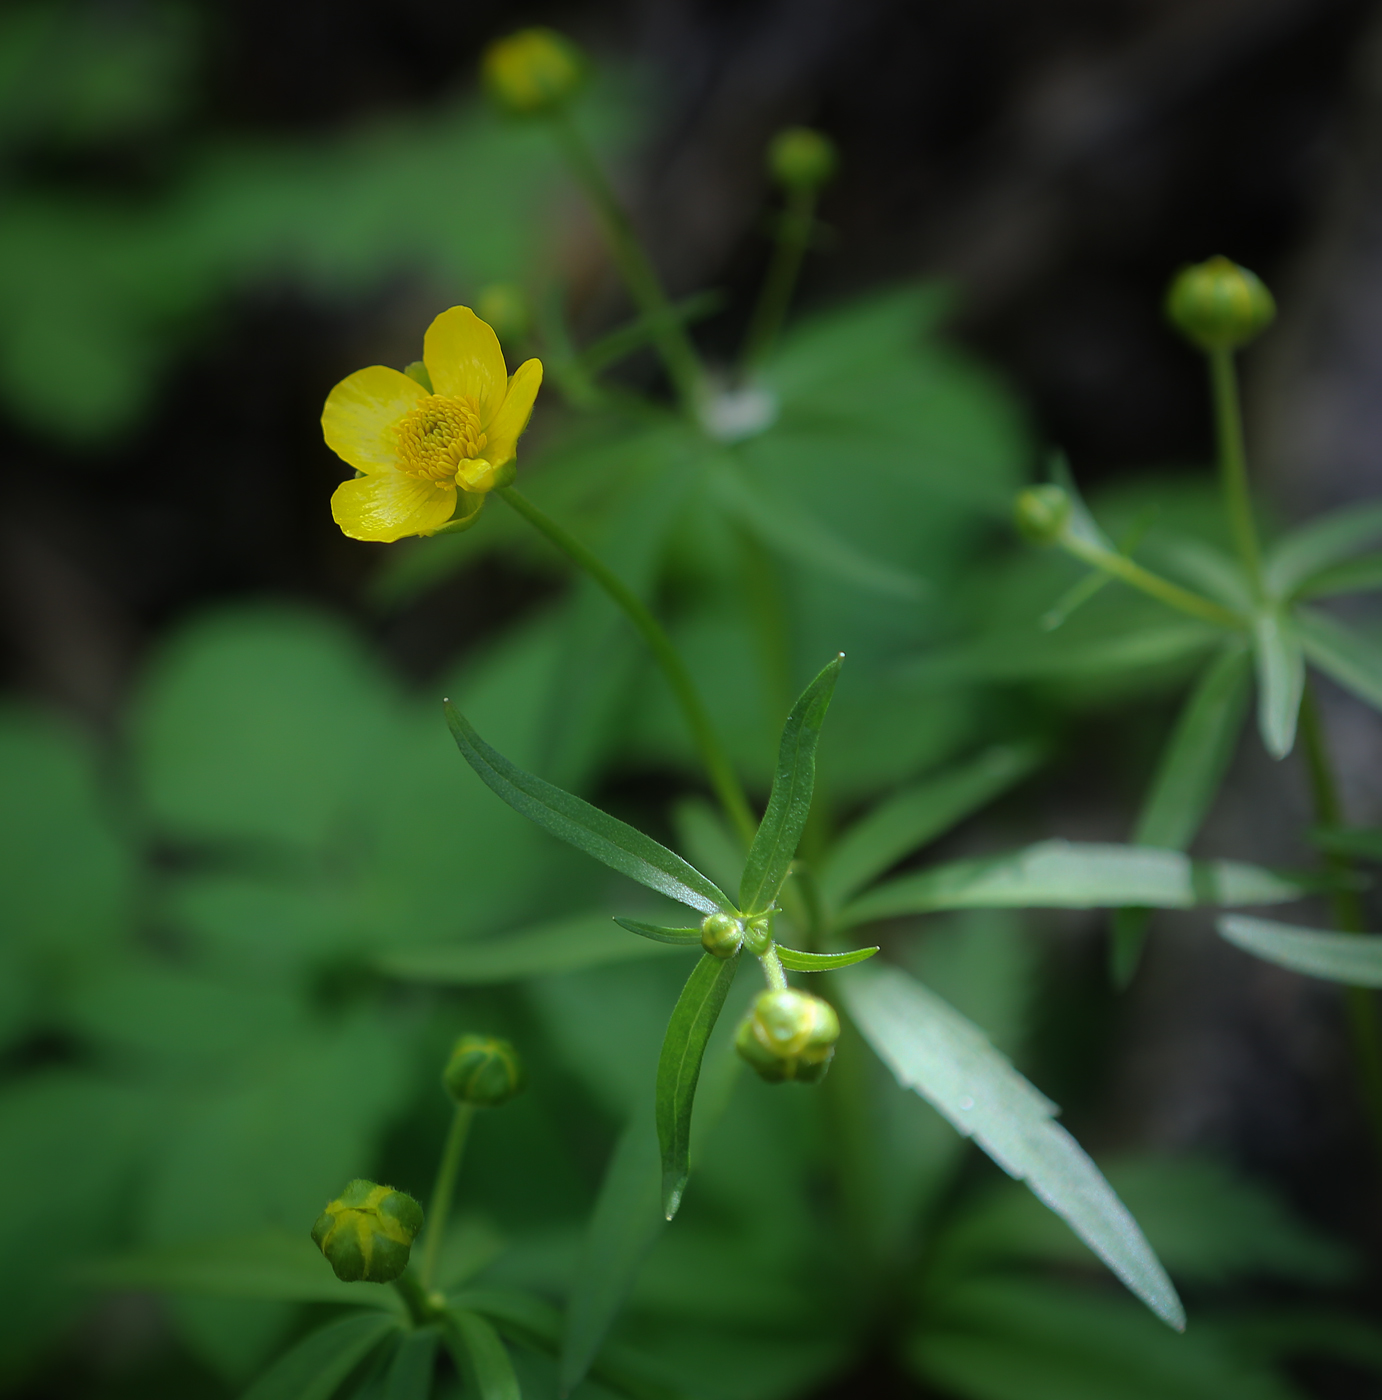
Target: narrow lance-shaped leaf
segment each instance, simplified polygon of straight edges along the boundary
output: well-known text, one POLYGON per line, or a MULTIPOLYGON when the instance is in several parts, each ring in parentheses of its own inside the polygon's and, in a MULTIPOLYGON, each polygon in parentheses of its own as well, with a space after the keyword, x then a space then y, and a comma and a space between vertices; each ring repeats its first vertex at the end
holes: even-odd
POLYGON ((724 960, 707 953, 702 956, 687 981, 670 1018, 657 1069, 656 1094, 656 1119, 661 1152, 663 1207, 669 1221, 679 1207, 689 1174, 690 1130, 695 1093, 705 1049, 738 967, 739 955, 724 960))
POLYGON ((1301 599, 1314 599, 1382 589, 1382 553, 1375 552, 1336 565, 1310 577, 1298 590, 1296 596, 1301 599))
POLYGON ((447 1340, 458 1369, 469 1378, 480 1400, 521 1400, 521 1390, 506 1348, 489 1321, 477 1313, 458 1308, 448 1314, 447 1340))
POLYGON ((823 723, 843 661, 842 654, 827 664, 804 690, 788 716, 782 732, 777 767, 766 812, 751 845, 740 884, 740 908, 749 915, 769 911, 787 875, 809 815, 815 778, 815 755, 823 723))
POLYGON ((1305 677, 1304 656, 1292 620, 1283 612, 1274 609, 1259 613, 1253 620, 1253 643, 1258 685, 1258 725, 1264 745, 1274 758, 1284 758, 1293 747, 1305 677))
POLYGON ((1367 861, 1382 862, 1382 827, 1360 828, 1319 828, 1311 832, 1310 839, 1317 848, 1330 853, 1353 857, 1367 861))
POLYGON ((705 913, 733 910, 732 903, 710 880, 660 843, 577 797, 515 766, 484 741, 449 700, 443 702, 447 723, 462 755, 484 782, 511 807, 547 831, 613 869, 669 897, 705 913))
MULTIPOLYGON (((1186 849, 1198 831, 1218 791, 1241 733, 1249 695, 1250 667, 1247 649, 1236 641, 1208 666, 1186 705, 1167 744, 1137 824, 1133 839, 1139 844, 1178 850, 1186 849)), ((1124 986, 1130 981, 1140 958, 1149 914, 1144 909, 1128 907, 1116 912, 1113 929, 1112 968, 1115 985, 1124 986)))
POLYGON ((843 925, 945 909, 995 907, 1117 907, 1130 902, 1151 907, 1186 908, 1201 904, 1270 904, 1298 898, 1306 891, 1303 883, 1252 865, 1227 861, 1194 861, 1179 852, 1115 844, 1084 844, 1053 840, 994 857, 961 860, 893 880, 871 890, 844 910, 841 919, 843 925))
POLYGON ((1318 572, 1348 558, 1382 538, 1382 501, 1366 506, 1351 506, 1318 518, 1290 533, 1271 550, 1267 558, 1266 573, 1268 585, 1276 597, 1287 596, 1318 572))
POLYGON ((435 1357, 439 1336, 434 1328, 429 1327, 413 1331, 404 1337, 391 1363, 385 1380, 383 1400, 427 1400, 431 1394, 434 1377, 435 1357))
POLYGON ((351 1314, 312 1333, 302 1340, 246 1391, 243 1400, 327 1400, 373 1349, 401 1326, 398 1319, 376 1312, 351 1314))
POLYGON ((1348 985, 1362 987, 1382 987, 1382 935, 1328 932, 1245 916, 1224 916, 1217 921, 1218 932, 1226 941, 1259 958, 1298 973, 1348 985))
POLYGON ((868 968, 849 974, 843 981, 845 1004, 866 1039, 902 1085, 922 1095, 961 1133, 972 1138, 1005 1172, 1026 1182, 1035 1195, 1059 1215, 1149 1308, 1172 1327, 1184 1328, 1184 1312, 1173 1285, 1132 1216, 1072 1136, 1052 1120, 1057 1109, 997 1052, 980 1030, 933 993, 897 968, 868 968))
POLYGON ((613 920, 617 925, 646 939, 672 946, 685 947, 701 945, 702 932, 699 927, 666 927, 620 916, 614 916, 613 920))
POLYGON ((879 947, 875 946, 831 954, 812 953, 788 948, 779 944, 774 947, 782 966, 795 971, 810 972, 823 972, 841 969, 867 960, 879 951, 879 947))
POLYGON ((1031 772, 1041 758, 1041 751, 1033 745, 1001 745, 988 750, 970 762, 928 778, 894 795, 857 821, 833 846, 820 869, 820 888, 827 901, 836 906, 919 847, 936 838, 1031 772))
POLYGON ((1374 708, 1382 709, 1382 646, 1323 613, 1301 608, 1297 610, 1296 623, 1301 643, 1309 660, 1332 679, 1374 708))

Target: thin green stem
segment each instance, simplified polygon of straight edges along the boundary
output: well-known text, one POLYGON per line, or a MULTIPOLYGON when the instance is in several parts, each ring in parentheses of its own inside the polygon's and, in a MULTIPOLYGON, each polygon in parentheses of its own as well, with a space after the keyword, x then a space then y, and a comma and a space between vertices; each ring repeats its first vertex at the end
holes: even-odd
POLYGON ((466 1143, 475 1112, 474 1104, 461 1103, 457 1105, 441 1157, 429 1207, 419 1281, 424 1292, 432 1287, 449 1216, 456 1181, 463 1158, 466 1143))
POLYGON ((443 1300, 436 1297, 409 1272, 405 1272, 392 1282, 404 1303, 411 1321, 415 1327, 427 1326, 444 1316, 443 1300))
POLYGON ((770 944, 766 951, 758 955, 760 964, 769 987, 774 991, 787 990, 788 985, 783 967, 774 945, 770 944))
MULTIPOLYGON (((1361 986, 1345 988, 1348 1023, 1360 1089, 1377 1149, 1382 1154, 1382 1035, 1374 992, 1361 986)), ((1299 718, 1299 730, 1305 751, 1317 823, 1334 828, 1342 824, 1342 808, 1314 689, 1307 678, 1302 697, 1299 718)), ((1333 852, 1325 854, 1324 863, 1337 882, 1330 898, 1335 925, 1341 932, 1360 934, 1366 930, 1364 911, 1354 885, 1355 870, 1349 857, 1333 852)))
POLYGON ((745 369, 750 370, 765 360, 775 343, 785 319, 811 237, 818 194, 816 187, 791 189, 787 207, 780 217, 776 242, 759 298, 747 330, 741 358, 745 369))
POLYGON ((1257 536, 1247 472, 1240 399, 1233 353, 1226 348, 1208 352, 1210 376, 1218 443, 1220 473, 1226 512, 1235 544, 1255 598, 1263 599, 1261 554, 1257 536))
POLYGON ((642 601, 595 555, 512 486, 497 492, 510 506, 591 577, 627 615, 658 663, 680 706, 711 783, 724 810, 747 847, 758 827, 731 761, 720 742, 693 679, 667 635, 642 601))
POLYGON ((567 161, 600 220, 612 258, 631 296, 649 321, 653 341, 683 405, 689 413, 695 411, 703 375, 699 357, 641 245, 626 214, 604 172, 569 114, 560 110, 553 115, 552 128, 567 161))
POLYGON ((1238 630, 1246 626, 1246 620, 1237 613, 1174 583, 1146 569, 1124 555, 1073 535, 1067 529, 1057 541, 1068 553, 1182 612, 1217 626, 1238 630))

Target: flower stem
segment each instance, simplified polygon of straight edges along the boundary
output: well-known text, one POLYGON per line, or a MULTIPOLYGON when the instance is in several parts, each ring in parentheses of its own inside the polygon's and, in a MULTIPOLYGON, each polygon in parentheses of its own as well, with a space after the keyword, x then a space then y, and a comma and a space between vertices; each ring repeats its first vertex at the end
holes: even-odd
POLYGON ((1248 482, 1240 399, 1233 353, 1227 349, 1210 350, 1208 357, 1218 444, 1220 473, 1226 512, 1235 544, 1255 599, 1263 598, 1261 557, 1248 482))
MULTIPOLYGON (((1365 987, 1345 987, 1347 1018, 1360 1090, 1377 1150, 1382 1154, 1382 1036, 1373 992, 1365 987)), ((1313 687, 1307 678, 1300 707, 1299 728, 1306 757, 1317 823, 1331 828, 1342 824, 1342 807, 1313 687)), ((1366 926, 1361 902, 1355 889, 1351 887, 1354 868, 1349 856, 1330 852, 1324 857, 1326 867, 1338 882, 1330 898, 1335 925, 1341 933, 1363 934, 1366 926)))
POLYGON ((625 613, 644 640, 664 674, 680 706, 711 783, 724 810, 747 847, 751 842, 757 826, 733 766, 712 727, 709 715, 689 673, 667 635, 642 601, 595 555, 512 486, 497 492, 510 506, 599 584, 625 613))
POLYGON ((403 1301, 411 1322, 416 1327, 424 1327, 438 1320, 444 1313, 438 1302, 411 1272, 406 1271, 392 1282, 403 1301))
POLYGON ((787 990, 788 985, 782 965, 774 945, 770 944, 766 951, 758 955, 759 961, 770 989, 776 991, 787 990))
POLYGON ((552 116, 552 128, 565 157, 600 220, 611 255, 630 294, 650 324, 655 345, 682 404, 690 412, 695 412, 702 376, 700 360, 635 233, 604 172, 570 115, 560 110, 552 116))
POLYGON ((788 309, 810 241, 818 195, 817 187, 795 187, 789 194, 788 205, 780 217, 776 242, 758 301, 749 324, 742 353, 742 362, 745 370, 751 370, 765 359, 775 343, 788 309))
POLYGON ((419 1281, 423 1291, 432 1287, 452 1202, 455 1187, 475 1109, 474 1104, 457 1104, 440 1160, 429 1208, 419 1281))
POLYGON ((1238 630, 1246 625, 1245 619, 1233 611, 1176 584, 1142 567, 1126 556, 1074 535, 1067 529, 1057 542, 1069 553, 1094 567, 1114 576, 1145 593, 1185 613, 1217 626, 1238 630))

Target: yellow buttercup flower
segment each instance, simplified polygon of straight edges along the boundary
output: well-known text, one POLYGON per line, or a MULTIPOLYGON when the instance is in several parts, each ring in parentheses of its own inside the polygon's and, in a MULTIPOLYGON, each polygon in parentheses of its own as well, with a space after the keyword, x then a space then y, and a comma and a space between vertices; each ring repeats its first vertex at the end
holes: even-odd
POLYGON ((487 493, 513 479, 517 440, 527 426, 542 377, 541 361, 530 358, 510 377, 494 330, 466 307, 454 307, 437 316, 425 334, 422 372, 416 377, 381 365, 353 373, 330 392, 321 422, 327 446, 362 475, 342 483, 331 497, 332 517, 348 537, 388 543, 410 535, 429 535, 448 525, 464 528, 475 521, 487 493))

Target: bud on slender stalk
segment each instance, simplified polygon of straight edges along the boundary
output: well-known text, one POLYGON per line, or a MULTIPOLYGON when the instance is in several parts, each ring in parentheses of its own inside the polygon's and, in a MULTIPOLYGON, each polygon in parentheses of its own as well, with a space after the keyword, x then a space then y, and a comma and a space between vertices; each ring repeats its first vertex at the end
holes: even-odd
POLYGON ((1069 519, 1072 507, 1068 493, 1058 485, 1044 484, 1027 488, 1017 496, 1014 508, 1014 521, 1017 529, 1027 540, 1039 545, 1049 545, 1057 542, 1069 519))
POLYGON ((512 113, 526 115, 551 111, 565 104, 581 87, 585 66, 582 55, 575 45, 551 29, 533 26, 490 44, 481 62, 485 86, 498 104, 512 113))
POLYGON ((1272 323, 1276 313, 1274 300, 1265 285, 1251 272, 1218 255, 1202 263, 1182 268, 1172 281, 1166 298, 1166 313, 1172 324, 1204 351, 1233 350, 1250 343, 1272 323))
POLYGON ((789 190, 816 190, 830 181, 836 171, 837 157, 834 143, 821 133, 807 127, 792 127, 779 132, 770 143, 767 154, 768 169, 776 183, 789 190))
POLYGON ((731 915, 721 912, 717 912, 706 916, 701 925, 701 941, 705 951, 721 959, 733 957, 740 949, 744 942, 745 932, 743 923, 731 915))
POLYGON ((423 1223, 423 1211, 417 1202, 405 1193, 362 1179, 350 1181, 340 1197, 328 1204, 313 1226, 312 1237, 341 1281, 387 1283, 399 1278, 408 1264, 411 1246, 423 1223))
POLYGON ((740 1056, 749 1062, 763 1079, 773 1083, 791 1080, 814 1083, 826 1075, 840 1032, 838 1017, 832 1007, 822 999, 790 988, 760 993, 736 1033, 736 1047, 740 1056))
POLYGON ((526 1078, 522 1063, 514 1047, 506 1040, 466 1034, 458 1039, 442 1077, 445 1088, 458 1104, 468 1104, 478 1107, 495 1107, 507 1102, 525 1088, 526 1078))

